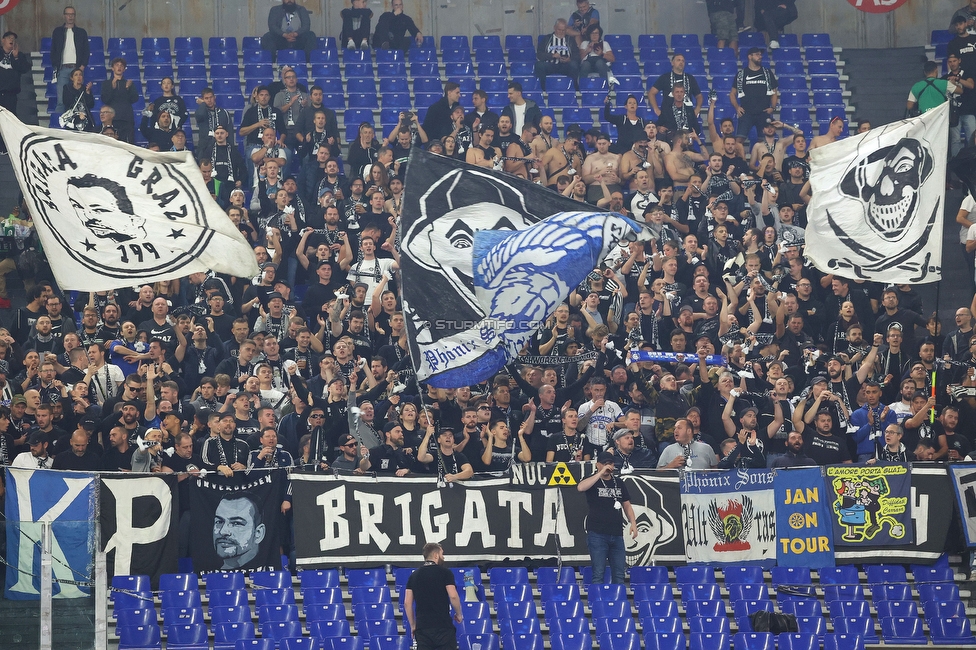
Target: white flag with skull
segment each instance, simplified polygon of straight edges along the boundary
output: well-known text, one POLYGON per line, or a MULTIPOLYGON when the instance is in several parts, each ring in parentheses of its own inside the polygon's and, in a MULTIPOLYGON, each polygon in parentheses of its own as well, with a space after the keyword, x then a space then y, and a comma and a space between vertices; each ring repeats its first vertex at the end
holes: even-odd
POLYGON ((887 284, 936 282, 941 279, 942 213, 944 209, 948 133, 948 102, 917 117, 885 125, 810 152, 812 199, 809 206, 805 254, 818 269, 852 279, 880 280, 887 284))

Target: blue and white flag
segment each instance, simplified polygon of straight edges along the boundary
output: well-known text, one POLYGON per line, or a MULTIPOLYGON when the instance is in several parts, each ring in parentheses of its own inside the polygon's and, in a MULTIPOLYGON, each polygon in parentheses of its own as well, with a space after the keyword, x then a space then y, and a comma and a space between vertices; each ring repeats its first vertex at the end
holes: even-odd
POLYGON ((881 280, 887 284, 936 282, 941 278, 942 232, 948 140, 949 102, 917 117, 890 123, 810 151, 812 199, 807 211, 808 219, 805 254, 819 270, 853 279, 881 280))
POLYGON ((414 365, 419 379, 441 388, 466 386, 488 379, 519 353, 549 315, 620 242, 635 239, 642 227, 617 213, 579 212, 581 204, 523 179, 415 150, 409 163, 401 225, 402 300, 414 365))
POLYGON ((99 135, 23 125, 12 112, 0 109, 0 132, 10 152, 10 160, 53 273, 62 289, 97 291, 144 284, 210 270, 247 278, 258 272, 255 257, 248 243, 215 201, 190 153, 155 152, 99 135))
POLYGON ((39 600, 40 594, 41 521, 52 523, 53 591, 56 598, 77 598, 91 595, 91 587, 72 583, 92 581, 93 571, 95 524, 95 491, 93 474, 41 469, 24 469, 6 468, 6 553, 7 565, 4 596, 12 600, 39 600))

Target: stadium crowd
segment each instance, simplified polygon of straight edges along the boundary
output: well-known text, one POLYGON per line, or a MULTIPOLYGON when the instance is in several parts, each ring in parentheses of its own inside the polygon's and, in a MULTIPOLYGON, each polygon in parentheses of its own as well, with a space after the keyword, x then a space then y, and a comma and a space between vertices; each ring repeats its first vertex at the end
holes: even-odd
MULTIPOLYGON (((496 114, 477 90, 464 108, 458 85, 450 82, 422 121, 408 111, 387 135, 364 122, 355 141, 342 144, 335 112, 322 105, 322 88, 307 88, 286 65, 278 82, 255 87, 239 129, 208 87, 198 98, 181 98, 168 78, 141 116, 134 115, 135 92, 120 58, 99 90, 104 104, 96 122, 92 84, 84 84, 87 39, 70 6, 54 36, 52 59, 63 85, 64 126, 131 140, 137 127, 153 149, 181 151, 188 146, 183 126, 193 117, 196 159, 212 195, 252 246, 261 270, 255 278, 199 273, 176 280, 103 292, 66 294, 53 283, 25 203, 6 220, 4 236, 17 243, 0 262, 0 272, 19 268, 29 299, 0 332, 0 463, 24 467, 96 470, 246 473, 250 468, 294 465, 348 472, 433 473, 448 481, 509 469, 513 462, 590 460, 609 447, 625 467, 775 467, 829 463, 964 459, 974 450, 976 346, 973 305, 961 306, 947 335, 936 316, 926 317, 916 288, 855 280, 818 271, 804 259, 811 149, 843 137, 843 116, 809 143, 801 131, 776 119, 777 85, 759 47, 749 51, 730 96, 739 120, 716 120, 680 54, 647 94, 656 122, 637 115, 638 97, 617 98, 623 113, 614 113, 608 96, 603 117, 617 128, 617 138, 595 128, 567 127, 564 139, 515 81, 508 85, 509 104, 496 114), (398 230, 407 161, 414 147, 529 179, 588 205, 624 214, 648 225, 651 241, 621 246, 559 307, 529 344, 525 358, 485 383, 443 391, 417 383, 398 299, 398 230), (628 350, 675 353, 665 360, 629 362, 628 350), (708 365, 706 356, 726 355, 725 365, 708 365)), ((550 39, 573 56, 540 47, 538 74, 612 74, 612 56, 600 51, 599 15, 581 0, 576 15, 558 22, 550 39)), ((287 0, 269 18, 268 48, 307 42, 307 13, 287 0)), ((422 36, 395 0, 392 13, 381 16, 373 46, 404 47, 422 36)), ((361 16, 344 22, 343 38, 358 46, 368 43, 361 16)), ((958 218, 967 251, 976 236, 967 234, 975 204, 969 198, 958 218)), ((19 57, 13 34, 2 39, 6 56, 19 57)), ((364 0, 353 0, 351 12, 363 12, 364 0)), ((728 17, 712 23, 728 30, 728 17)))

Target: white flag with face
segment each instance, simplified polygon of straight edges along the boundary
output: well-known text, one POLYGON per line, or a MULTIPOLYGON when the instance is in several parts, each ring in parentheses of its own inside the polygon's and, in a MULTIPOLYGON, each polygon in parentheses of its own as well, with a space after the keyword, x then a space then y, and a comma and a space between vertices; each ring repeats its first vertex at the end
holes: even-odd
POLYGON ((63 289, 99 291, 181 277, 191 273, 211 270, 247 278, 258 271, 252 248, 210 194, 190 153, 154 152, 98 135, 23 125, 11 112, 0 109, 0 131, 9 151, 12 164, 45 253, 57 281, 63 289))
POLYGON ((941 280, 941 252, 947 153, 949 104, 945 103, 917 117, 889 124, 810 151, 812 199, 808 208, 805 254, 819 270, 853 279, 879 280, 889 284, 929 283, 941 280))

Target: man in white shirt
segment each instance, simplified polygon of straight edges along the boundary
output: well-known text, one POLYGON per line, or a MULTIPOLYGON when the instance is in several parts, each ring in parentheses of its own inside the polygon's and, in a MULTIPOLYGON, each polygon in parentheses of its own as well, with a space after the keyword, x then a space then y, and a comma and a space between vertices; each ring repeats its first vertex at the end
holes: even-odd
POLYGON ((23 452, 17 455, 11 464, 13 468, 33 469, 42 468, 49 469, 53 466, 54 458, 48 454, 48 448, 49 444, 47 435, 41 431, 35 430, 28 438, 29 451, 23 452))
MULTIPOLYGON (((969 252, 969 248, 967 243, 970 227, 976 223, 976 201, 971 194, 967 193, 956 215, 956 221, 960 226, 959 240, 966 258, 969 264, 968 268, 973 269, 976 262, 976 256, 973 252, 969 252)), ((976 290, 976 282, 974 282, 973 273, 969 273, 968 278, 970 291, 976 290)))
POLYGON ((623 413, 621 407, 614 402, 605 400, 607 385, 603 378, 597 377, 590 381, 590 390, 591 400, 582 404, 579 409, 578 430, 584 430, 589 441, 593 446, 601 450, 605 449, 609 441, 608 429, 623 413))
POLYGON ((75 25, 76 15, 74 7, 66 6, 63 11, 64 24, 56 28, 52 34, 51 55, 51 64, 54 71, 58 102, 55 111, 60 114, 65 110, 63 103, 63 88, 70 80, 71 71, 77 66, 83 70, 88 66, 90 56, 87 31, 75 25))

